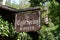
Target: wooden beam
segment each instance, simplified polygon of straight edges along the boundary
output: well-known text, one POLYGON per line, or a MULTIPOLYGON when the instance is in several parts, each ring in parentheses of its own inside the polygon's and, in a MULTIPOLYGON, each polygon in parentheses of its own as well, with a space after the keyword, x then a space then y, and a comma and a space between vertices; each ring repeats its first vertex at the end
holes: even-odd
POLYGON ((2 9, 13 12, 17 12, 17 9, 4 5, 0 5, 0 9, 2 9))
POLYGON ((40 10, 40 9, 39 5, 38 7, 32 7, 24 9, 19 9, 18 12, 30 11, 40 10))

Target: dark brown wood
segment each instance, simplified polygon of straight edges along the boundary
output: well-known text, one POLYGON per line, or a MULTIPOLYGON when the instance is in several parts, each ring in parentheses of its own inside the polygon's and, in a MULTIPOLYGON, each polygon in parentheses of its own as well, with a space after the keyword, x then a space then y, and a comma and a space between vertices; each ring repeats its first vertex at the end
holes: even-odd
POLYGON ((16 13, 20 12, 29 11, 40 10, 40 7, 32 7, 24 9, 19 9, 13 8, 9 6, 4 5, 0 5, 0 9, 2 9, 13 12, 14 13, 15 12, 16 13))
POLYGON ((0 9, 2 9, 13 12, 13 13, 18 11, 17 10, 17 9, 4 5, 0 5, 0 9))
POLYGON ((22 12, 29 11, 40 10, 40 7, 32 7, 24 9, 19 9, 18 12, 22 12))
POLYGON ((39 10, 37 11, 32 11, 20 12, 19 13, 15 15, 15 30, 18 32, 26 32, 35 31, 39 30, 41 26, 40 23, 40 11, 39 10))

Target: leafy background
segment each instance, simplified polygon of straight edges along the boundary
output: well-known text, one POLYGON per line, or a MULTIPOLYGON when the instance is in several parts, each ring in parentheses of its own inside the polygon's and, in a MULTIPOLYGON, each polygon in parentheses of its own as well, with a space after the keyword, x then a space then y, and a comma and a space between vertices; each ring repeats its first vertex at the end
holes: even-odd
MULTIPOLYGON (((42 28, 38 31, 40 35, 39 36, 37 40, 60 40, 60 4, 55 0, 30 0, 29 3, 30 4, 25 4, 25 2, 23 2, 24 4, 23 5, 21 4, 17 5, 13 3, 12 5, 11 3, 7 1, 6 4, 7 5, 13 7, 17 9, 27 8, 36 6, 40 6, 41 10, 42 11, 43 11, 42 13, 41 11, 42 15, 41 14, 42 18, 42 28), (48 14, 49 22, 48 26, 45 24, 43 19, 45 18, 46 14, 48 14), (45 11, 44 11, 42 10, 47 10, 45 11), (27 6, 26 7, 26 5, 27 5, 27 6), (46 8, 47 8, 48 9, 46 9, 46 8)), ((25 32, 20 33, 16 33, 14 29, 13 23, 9 23, 9 22, 4 20, 4 18, 3 20, 1 15, 0 18, 0 35, 4 37, 5 36, 9 37, 13 37, 18 40, 32 40, 32 37, 28 34, 25 32)))

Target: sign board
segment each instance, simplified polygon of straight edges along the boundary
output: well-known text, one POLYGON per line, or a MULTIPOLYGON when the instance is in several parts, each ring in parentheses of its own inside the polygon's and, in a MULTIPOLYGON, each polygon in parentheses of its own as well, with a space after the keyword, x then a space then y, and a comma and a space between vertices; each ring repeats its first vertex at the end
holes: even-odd
POLYGON ((19 12, 19 13, 15 15, 15 30, 18 32, 26 32, 35 31, 39 30, 41 26, 40 21, 40 11, 27 11, 23 12, 19 12))

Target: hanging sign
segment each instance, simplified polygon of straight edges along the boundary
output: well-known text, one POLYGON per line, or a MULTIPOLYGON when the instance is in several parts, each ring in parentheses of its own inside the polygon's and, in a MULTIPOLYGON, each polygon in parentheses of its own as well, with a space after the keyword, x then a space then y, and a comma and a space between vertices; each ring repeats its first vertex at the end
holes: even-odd
POLYGON ((19 13, 15 15, 15 30, 18 32, 25 32, 36 31, 40 29, 41 25, 40 22, 41 24, 40 17, 40 11, 27 11, 23 12, 19 12, 19 13))

